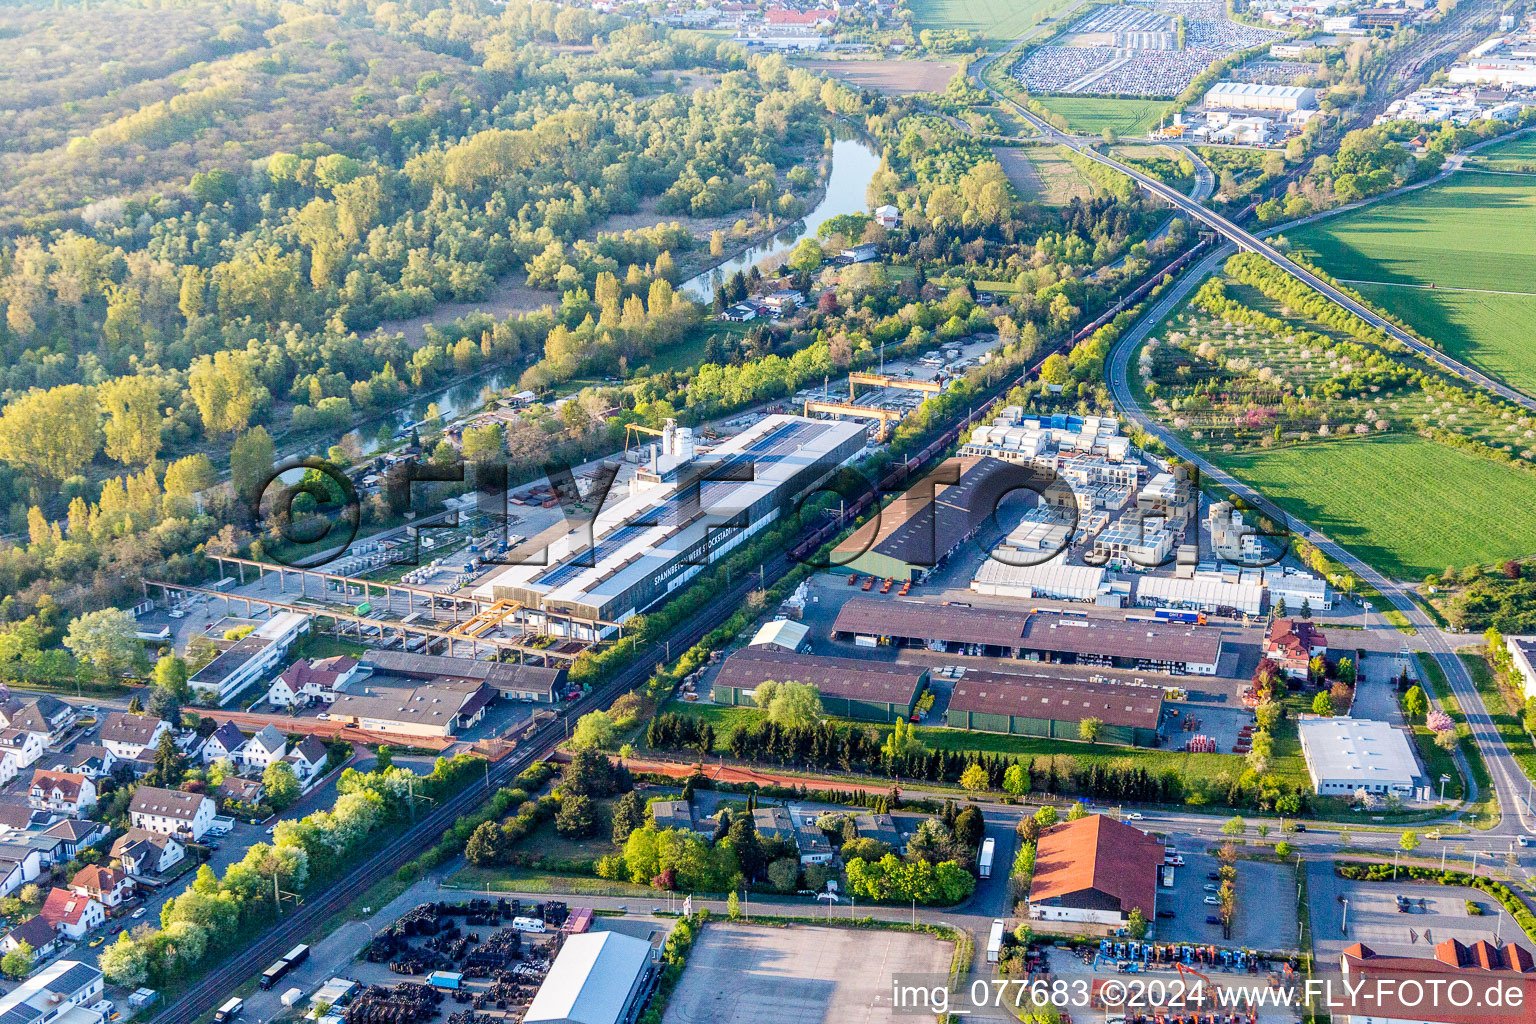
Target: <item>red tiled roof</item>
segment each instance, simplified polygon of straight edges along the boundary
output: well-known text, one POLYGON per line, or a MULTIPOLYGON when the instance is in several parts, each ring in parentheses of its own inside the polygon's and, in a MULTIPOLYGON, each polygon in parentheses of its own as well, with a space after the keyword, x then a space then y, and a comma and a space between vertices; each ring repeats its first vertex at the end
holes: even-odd
MULTIPOLYGON (((1395 975, 1418 977, 1430 975, 1452 975, 1471 984, 1472 1006, 1463 1008, 1454 1006, 1414 1007, 1411 1011, 1412 1019, 1447 1024, 1481 1024, 1504 1017, 1488 1012, 1483 995, 1490 985, 1507 986, 1509 978, 1519 978, 1523 989, 1524 1005, 1529 1006, 1536 997, 1536 961, 1528 950, 1514 943, 1498 946, 1484 940, 1465 945, 1456 939, 1446 939, 1435 945, 1434 957, 1394 956, 1379 955, 1365 944, 1356 943, 1342 950, 1341 965, 1346 974, 1356 977, 1395 975)), ((1393 1017, 1407 1017, 1410 1012, 1400 1012, 1389 1003, 1379 1009, 1393 1017)))
POLYGON ((99 865, 90 865, 80 870, 70 881, 70 886, 84 889, 90 892, 109 892, 116 888, 127 876, 113 869, 99 865))
POLYGON ((1283 651, 1289 658, 1308 658, 1313 647, 1327 648, 1326 637, 1309 621, 1301 619, 1276 619, 1270 626, 1266 646, 1283 651))
POLYGON ((1164 843, 1138 829, 1099 814, 1059 824, 1041 832, 1037 846, 1036 866, 1028 900, 1033 903, 1093 889, 1117 900, 1123 913, 1139 908, 1150 921, 1154 915, 1158 870, 1164 859, 1164 843))
POLYGON ((62 924, 78 924, 91 901, 90 897, 80 895, 65 889, 55 887, 50 890, 43 906, 39 912, 40 916, 56 927, 62 924))
POLYGON ((35 768, 31 786, 50 790, 57 789, 67 800, 74 801, 79 799, 82 785, 87 781, 86 775, 35 768))

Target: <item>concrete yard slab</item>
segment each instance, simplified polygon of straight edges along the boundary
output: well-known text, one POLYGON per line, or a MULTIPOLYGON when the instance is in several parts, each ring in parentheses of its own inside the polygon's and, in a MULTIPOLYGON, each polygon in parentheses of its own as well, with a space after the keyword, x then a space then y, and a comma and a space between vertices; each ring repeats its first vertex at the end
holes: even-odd
POLYGON ((1479 940, 1521 940, 1520 930, 1491 896, 1477 889, 1408 882, 1362 882, 1340 879, 1324 865, 1308 872, 1308 892, 1312 923, 1315 930, 1314 947, 1320 961, 1336 965, 1342 948, 1359 941, 1379 954, 1393 956, 1431 956, 1434 944, 1449 938, 1469 944, 1479 940), (1398 912, 1396 897, 1400 893, 1412 902, 1409 912, 1398 912), (1481 916, 1470 915, 1466 906, 1470 899, 1484 910, 1481 916), (1347 923, 1343 900, 1348 900, 1347 923))
POLYGON ((1237 860, 1237 911, 1231 939, 1223 939, 1220 924, 1207 924, 1206 917, 1219 915, 1219 907, 1205 904, 1205 886, 1220 884, 1207 876, 1218 871, 1219 861, 1212 855, 1182 851, 1186 865, 1176 869, 1174 890, 1159 887, 1158 908, 1175 910, 1176 918, 1157 921, 1156 940, 1213 944, 1224 947, 1274 951, 1295 950, 1298 938, 1297 892, 1293 865, 1237 860))
POLYGON ((683 975, 668 1004, 663 1024, 823 1024, 878 1024, 900 1020, 891 1007, 891 978, 899 972, 947 976, 953 945, 929 935, 890 931, 796 926, 775 928, 711 921, 693 947, 683 975))

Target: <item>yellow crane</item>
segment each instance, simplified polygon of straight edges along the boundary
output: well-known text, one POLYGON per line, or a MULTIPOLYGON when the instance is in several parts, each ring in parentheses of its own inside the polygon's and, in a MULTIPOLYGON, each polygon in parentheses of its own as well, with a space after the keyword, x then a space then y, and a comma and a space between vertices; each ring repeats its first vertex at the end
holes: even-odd
POLYGON ((651 427, 638 423, 631 423, 626 425, 626 441, 624 450, 627 455, 634 442, 634 433, 641 433, 659 437, 664 435, 664 431, 660 429, 651 427))

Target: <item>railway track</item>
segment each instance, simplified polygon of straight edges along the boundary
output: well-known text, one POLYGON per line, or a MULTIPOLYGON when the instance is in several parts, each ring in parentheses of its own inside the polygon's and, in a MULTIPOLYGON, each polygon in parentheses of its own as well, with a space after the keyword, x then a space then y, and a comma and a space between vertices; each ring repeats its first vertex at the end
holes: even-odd
MULTIPOLYGON (((151 1024, 192 1024, 213 1010, 230 993, 355 900, 369 888, 436 843, 459 817, 475 809, 529 765, 548 756, 566 736, 567 723, 583 714, 608 707, 620 695, 642 684, 663 660, 668 646, 656 641, 608 683, 587 694, 525 738, 511 755, 490 767, 484 777, 447 798, 393 840, 349 869, 344 875, 211 972, 152 1019, 151 1024)), ((962 432, 990 415, 1010 389, 1027 381, 1049 356, 1070 348, 1137 302, 1165 275, 1179 272, 1204 246, 1197 246, 1149 274, 1145 282, 1069 337, 1039 353, 1022 374, 1004 379, 979 393, 974 407, 911 458, 890 467, 876 488, 846 506, 840 516, 819 526, 791 548, 763 562, 761 573, 746 573, 666 638, 669 645, 684 651, 726 620, 754 588, 769 586, 869 507, 879 494, 893 492, 957 440, 962 432)))

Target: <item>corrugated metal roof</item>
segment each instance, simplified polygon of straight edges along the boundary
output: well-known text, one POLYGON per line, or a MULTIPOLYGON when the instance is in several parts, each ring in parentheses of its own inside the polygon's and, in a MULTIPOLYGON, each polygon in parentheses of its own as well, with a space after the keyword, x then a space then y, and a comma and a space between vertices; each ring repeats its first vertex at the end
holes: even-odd
POLYGON ((716 685, 753 691, 762 682, 800 682, 816 686, 823 696, 845 699, 862 700, 907 706, 911 703, 927 670, 918 666, 842 658, 807 656, 757 647, 750 647, 734 653, 725 662, 716 678, 716 685))
POLYGON ((920 567, 931 566, 993 512, 1006 487, 1001 472, 1007 469, 1016 483, 1018 471, 1002 460, 986 456, 947 460, 944 465, 920 480, 837 546, 836 552, 845 556, 872 552, 920 567))
POLYGON ((523 1018, 525 1024, 616 1024, 623 1016, 627 999, 637 977, 646 969, 652 946, 644 940, 615 932, 602 931, 569 936, 523 1018))
POLYGON ((1149 729, 1157 729, 1162 705, 1162 694, 1159 688, 1109 684, 1097 684, 1076 680, 1055 680, 998 673, 968 671, 954 686, 948 706, 949 710, 1073 722, 1095 717, 1107 725, 1149 729))
POLYGON ((857 596, 847 601, 840 610, 833 627, 834 633, 843 633, 907 637, 961 643, 976 643, 1007 647, 1021 646, 1026 613, 974 608, 941 607, 906 601, 884 601, 857 596))

